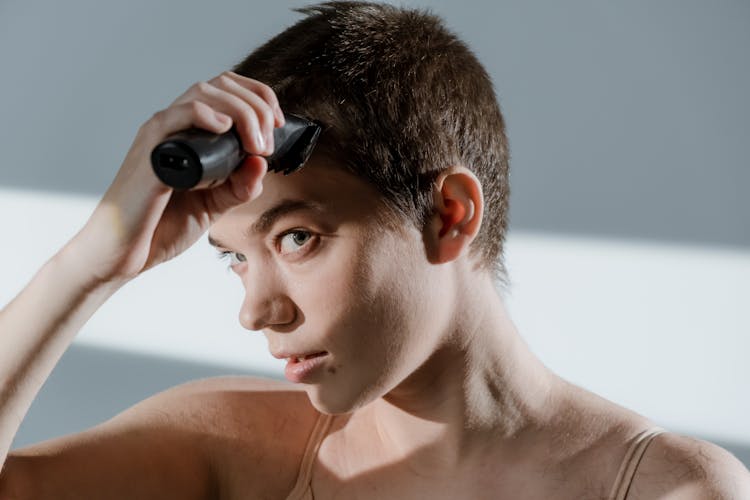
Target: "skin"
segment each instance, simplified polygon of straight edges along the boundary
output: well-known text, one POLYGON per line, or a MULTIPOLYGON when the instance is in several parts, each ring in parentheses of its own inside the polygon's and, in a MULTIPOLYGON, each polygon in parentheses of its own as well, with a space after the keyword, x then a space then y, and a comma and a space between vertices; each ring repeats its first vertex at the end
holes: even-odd
MULTIPOLYGON (((439 178, 434 190, 435 214, 424 228, 383 226, 381 200, 375 189, 342 169, 333 159, 315 154, 306 167, 291 176, 265 175, 265 160, 253 155, 224 185, 207 192, 174 193, 157 182, 148 165, 148 152, 170 133, 193 125, 220 133, 236 123, 247 151, 257 156, 272 151, 271 130, 283 120, 272 92, 260 83, 227 72, 190 90, 144 124, 109 190, 85 227, 48 263, 12 303, 0 312, 0 379, 5 381, 0 399, 0 450, 5 464, 0 479, 0 498, 248 498, 284 498, 294 485, 306 441, 319 412, 337 414, 314 463, 312 484, 317 498, 606 498, 630 439, 652 424, 642 417, 561 380, 533 355, 519 336, 489 275, 478 268, 468 249, 482 225, 482 185, 468 169, 454 164, 439 178), (192 383, 158 394, 90 431, 8 453, 10 442, 37 391, 84 322, 118 288, 142 272, 180 253, 209 228, 211 235, 246 289, 238 320, 249 330, 262 331, 273 354, 326 351, 322 367, 304 385, 245 378, 220 378, 192 383), (267 209, 288 198, 317 203, 320 209, 286 213, 260 234, 247 231, 267 209), (215 110, 229 117, 223 124, 212 117, 215 110)), ((645 455, 628 498, 741 498, 750 494, 747 470, 727 452, 707 443, 672 434, 656 438, 645 455)))

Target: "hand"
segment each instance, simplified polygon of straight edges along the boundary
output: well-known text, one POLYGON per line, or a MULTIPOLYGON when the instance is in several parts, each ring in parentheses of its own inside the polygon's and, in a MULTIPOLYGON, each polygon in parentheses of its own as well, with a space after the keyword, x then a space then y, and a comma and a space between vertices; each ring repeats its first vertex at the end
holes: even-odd
POLYGON ((66 248, 99 281, 126 281, 146 270, 179 254, 195 242, 218 217, 233 207, 258 197, 262 190, 262 179, 267 170, 266 160, 261 156, 273 153, 273 128, 283 126, 284 118, 274 92, 263 83, 226 71, 208 82, 197 82, 167 108, 156 113, 140 127, 133 143, 118 173, 87 223, 66 248), (240 136, 243 147, 249 154, 243 163, 223 184, 212 189, 191 191, 175 191, 161 183, 153 172, 150 161, 150 152, 170 134, 193 127, 219 134, 229 131, 233 124, 240 136))

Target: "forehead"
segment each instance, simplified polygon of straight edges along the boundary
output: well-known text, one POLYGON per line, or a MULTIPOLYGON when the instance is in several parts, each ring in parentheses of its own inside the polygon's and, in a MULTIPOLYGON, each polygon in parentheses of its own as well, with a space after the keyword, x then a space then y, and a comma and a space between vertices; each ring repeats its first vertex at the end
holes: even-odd
POLYGON ((243 226, 254 224, 267 211, 285 201, 306 201, 320 208, 319 212, 337 223, 354 220, 365 221, 374 219, 383 203, 383 198, 375 187, 344 169, 339 163, 325 156, 314 154, 303 168, 289 175, 269 173, 263 178, 263 191, 258 198, 234 208, 215 222, 211 231, 212 235, 221 238, 229 235, 241 218, 243 226))
POLYGON ((375 187, 347 170, 337 161, 321 154, 314 154, 302 169, 289 175, 270 173, 263 178, 263 193, 268 195, 269 199, 263 200, 263 194, 257 201, 262 202, 291 197, 306 199, 328 205, 354 206, 361 202, 368 205, 378 202, 381 198, 375 187))

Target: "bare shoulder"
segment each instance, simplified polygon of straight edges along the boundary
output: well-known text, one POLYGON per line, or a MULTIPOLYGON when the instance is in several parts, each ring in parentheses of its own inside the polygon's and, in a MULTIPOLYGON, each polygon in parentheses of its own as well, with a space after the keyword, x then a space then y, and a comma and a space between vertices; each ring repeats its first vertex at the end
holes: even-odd
POLYGON ((164 412, 164 417, 171 421, 170 427, 182 427, 201 436, 223 498, 246 498, 249 491, 259 498, 284 498, 294 485, 307 441, 319 414, 310 403, 305 391, 287 382, 254 377, 220 377, 195 381, 176 387, 143 402, 141 408, 164 412))
POLYGON ((671 433, 665 433, 655 438, 647 449, 641 461, 631 487, 629 499, 646 499, 705 500, 712 499, 721 500, 750 499, 750 473, 740 461, 725 449, 709 442, 671 433))
POLYGON ((280 446, 287 441, 297 444, 293 429, 299 429, 299 434, 307 436, 319 414, 310 403, 305 391, 299 387, 283 381, 249 376, 228 376, 210 378, 193 381, 172 388, 146 399, 116 418, 127 419, 131 413, 136 419, 148 414, 153 419, 160 419, 169 423, 170 427, 198 431, 202 434, 261 445, 267 442, 280 446), (288 438, 277 434, 282 431, 292 433, 288 438))
POLYGON ((297 424, 306 419, 313 421, 317 417, 317 413, 310 403, 305 391, 299 387, 283 381, 249 376, 225 376, 192 381, 169 389, 143 401, 129 410, 135 413, 149 412, 160 413, 177 425, 181 423, 200 427, 221 433, 239 432, 241 436, 246 436, 247 425, 257 425, 266 430, 268 425, 283 426, 292 419, 297 424))
POLYGON ((250 492, 254 498, 284 498, 294 485, 306 442, 318 416, 305 392, 285 382, 249 377, 222 377, 201 380, 174 387, 142 401, 108 421, 84 432, 55 439, 12 452, 6 461, 0 484, 0 498, 3 491, 12 491, 19 498, 60 498, 60 491, 66 491, 71 498, 246 498, 250 492))

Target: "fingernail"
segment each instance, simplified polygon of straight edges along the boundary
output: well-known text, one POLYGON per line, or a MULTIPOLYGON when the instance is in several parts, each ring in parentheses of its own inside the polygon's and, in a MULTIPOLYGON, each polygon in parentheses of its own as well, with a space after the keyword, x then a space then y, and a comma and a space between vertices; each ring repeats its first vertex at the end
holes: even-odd
POLYGON ((266 142, 261 133, 257 131, 256 136, 256 141, 258 146, 258 150, 262 152, 266 150, 266 142))

